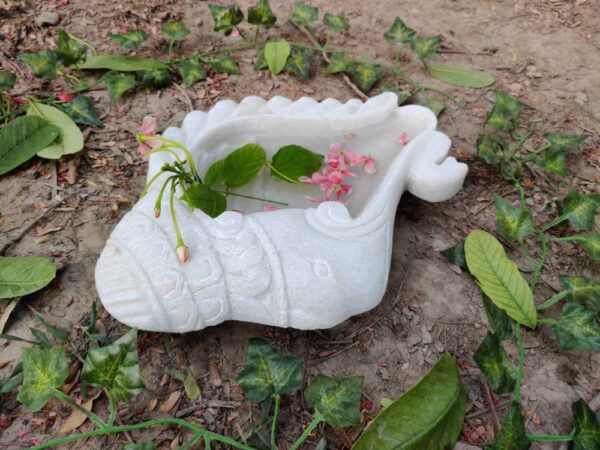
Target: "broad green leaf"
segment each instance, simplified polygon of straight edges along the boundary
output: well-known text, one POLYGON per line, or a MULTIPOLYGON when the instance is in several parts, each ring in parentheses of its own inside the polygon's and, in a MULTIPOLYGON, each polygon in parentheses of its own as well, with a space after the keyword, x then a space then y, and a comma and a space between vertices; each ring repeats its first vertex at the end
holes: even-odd
POLYGON ((416 32, 412 29, 407 26, 398 16, 391 27, 384 35, 385 39, 389 42, 398 44, 407 43, 411 43, 416 36, 416 32))
POLYGON ((547 171, 554 174, 562 176, 567 176, 569 173, 567 169, 566 162, 566 156, 564 151, 557 151, 549 149, 544 152, 542 157, 535 160, 536 163, 547 171))
POLYGON ((332 378, 319 374, 313 380, 307 387, 304 392, 305 399, 312 405, 316 412, 316 415, 321 415, 328 424, 335 428, 341 428, 360 424, 361 420, 360 409, 361 396, 364 380, 362 376, 356 376, 344 378, 332 378))
POLYGON ((581 305, 576 303, 567 302, 563 308, 560 320, 552 327, 561 347, 566 350, 583 350, 596 351, 600 350, 600 329, 597 323, 597 312, 588 309, 581 305))
POLYGON ((353 61, 348 66, 347 72, 351 79, 364 93, 368 93, 377 81, 379 81, 382 77, 382 71, 380 65, 364 63, 353 61))
POLYGON ((80 378, 89 385, 100 388, 107 388, 119 399, 126 401, 140 393, 145 387, 139 370, 137 350, 137 330, 133 329, 108 346, 90 349, 87 354, 80 378))
POLYGON ((315 153, 307 149, 297 145, 287 145, 278 150, 272 159, 272 165, 275 170, 271 170, 271 175, 282 180, 287 181, 291 180, 296 181, 303 176, 310 176, 321 168, 324 159, 323 155, 315 153))
POLYGON ((295 8, 292 16, 290 19, 290 21, 298 25, 310 26, 314 22, 318 20, 319 11, 317 7, 310 6, 300 1, 295 1, 295 8))
POLYGON ((255 178, 266 163, 266 151, 259 145, 250 143, 243 146, 230 153, 224 160, 223 167, 223 180, 226 185, 233 188, 240 187, 250 182, 255 178))
POLYGON ((475 230, 470 233, 465 242, 465 254, 468 267, 477 280, 481 289, 497 306, 506 311, 513 320, 531 328, 535 328, 537 321, 537 314, 533 299, 533 295, 526 281, 519 272, 517 265, 507 257, 501 244, 490 234, 481 230, 475 230))
POLYGON ((170 73, 168 69, 153 69, 151 70, 145 70, 136 72, 136 78, 145 86, 156 88, 161 88, 169 85, 170 81, 170 73))
POLYGON ((487 135, 480 135, 476 142, 478 156, 482 158, 487 164, 496 164, 504 159, 504 153, 508 147, 505 141, 499 136, 495 134, 489 134, 487 135))
POLYGON ((486 123, 498 131, 510 131, 514 129, 518 118, 522 110, 522 104, 519 100, 500 90, 495 90, 495 103, 490 113, 486 119, 486 123))
POLYGON ((0 176, 17 167, 31 158, 37 153, 45 148, 53 142, 59 136, 60 130, 46 120, 36 116, 20 116, 2 127, 0 130, 0 176))
POLYGON ((583 193, 574 189, 569 192, 565 198, 557 202, 557 204, 560 215, 567 215, 569 223, 574 230, 592 230, 594 226, 595 213, 599 205, 592 196, 583 193))
POLYGON ((92 99, 83 95, 78 95, 72 99, 72 100, 61 105, 61 109, 75 122, 79 124, 94 126, 100 128, 104 127, 103 123, 100 121, 94 108, 94 104, 92 99))
POLYGON ((323 23, 329 28, 336 32, 339 32, 347 30, 350 28, 348 21, 344 13, 341 13, 337 15, 329 14, 331 13, 326 13, 323 18, 323 23))
POLYGON ((111 102, 115 102, 119 98, 126 92, 136 87, 136 81, 134 75, 125 73, 110 72, 104 76, 103 79, 107 87, 109 96, 111 102))
POLYGON ((88 57, 84 63, 78 66, 81 69, 85 69, 94 70, 105 69, 123 72, 160 69, 166 69, 169 67, 162 62, 154 59, 133 56, 117 55, 96 55, 88 57))
POLYGON ((265 51, 264 46, 257 51, 254 67, 257 70, 263 70, 268 68, 268 66, 264 53, 265 51))
POLYGON ((40 103, 31 103, 27 111, 27 115, 37 116, 42 118, 59 129, 59 134, 54 142, 37 153, 38 156, 50 159, 57 159, 64 155, 73 154, 78 152, 83 149, 84 143, 84 138, 81 131, 69 116, 59 109, 52 106, 40 103))
POLYGON ((474 359, 478 366, 490 383, 494 391, 498 394, 511 393, 515 386, 514 369, 510 363, 500 340, 492 333, 488 332, 474 355, 474 359))
POLYGON ((241 73, 238 66, 236 62, 233 58, 228 55, 224 55, 219 58, 209 61, 212 70, 218 73, 237 74, 241 73))
POLYGON ((419 59, 424 60, 434 55, 437 51, 439 45, 443 38, 439 35, 428 37, 427 38, 416 36, 414 38, 411 42, 411 50, 419 59))
POLYGON ((204 184, 209 186, 213 186, 220 183, 224 183, 224 176, 223 174, 224 160, 222 159, 214 162, 208 169, 205 175, 204 180, 204 184))
POLYGON ((312 50, 305 48, 300 48, 294 47, 292 53, 288 59, 287 63, 284 69, 302 79, 308 79, 310 76, 310 70, 312 58, 312 50))
POLYGON ((545 133, 544 138, 549 142, 550 148, 554 151, 566 151, 578 149, 579 147, 589 136, 583 135, 569 135, 558 133, 545 133))
POLYGON ((560 276, 559 278, 567 293, 570 300, 580 304, 585 305, 600 312, 600 282, 596 280, 592 280, 584 277, 566 276, 560 276))
POLYGON ((250 402, 258 403, 270 396, 296 392, 302 388, 303 374, 303 359, 285 355, 275 349, 267 342, 259 338, 252 338, 249 343, 246 361, 243 369, 235 379, 250 402))
POLYGON ((395 449, 410 450, 441 450, 452 447, 460 435, 466 410, 466 392, 460 380, 458 369, 449 354, 444 354, 432 369, 413 387, 390 405, 373 420, 354 444, 353 450, 395 449))
POLYGON ((0 71, 0 94, 4 91, 12 89, 14 86, 16 78, 15 74, 12 73, 7 71, 1 70, 0 71))
POLYGON ((264 51, 264 57, 271 72, 275 75, 279 74, 284 68, 291 53, 291 46, 287 41, 284 40, 280 41, 270 41, 266 43, 264 51))
POLYGON ((572 404, 572 411, 575 423, 575 426, 571 450, 587 450, 600 448, 600 420, 585 401, 581 398, 572 404))
POLYGON ((26 295, 38 291, 50 283, 56 277, 56 268, 52 261, 42 257, 29 256, 21 257, 8 257, 0 256, 0 299, 11 298, 26 295))
POLYGON ((497 194, 495 199, 496 213, 496 229, 510 242, 520 240, 534 232, 534 224, 531 216, 528 211, 520 207, 512 205, 497 194))
POLYGON ((495 80, 492 76, 482 71, 460 66, 441 63, 432 63, 426 63, 426 68, 431 76, 451 85, 473 88, 483 88, 494 84, 495 80))
POLYGON ((234 4, 228 5, 218 5, 210 4, 209 9, 213 18, 214 24, 214 31, 222 31, 226 36, 230 35, 234 28, 238 24, 243 20, 244 16, 238 5, 234 4))
POLYGON ((255 6, 248 7, 248 23, 266 28, 270 28, 276 23, 277 19, 272 10, 269 4, 268 0, 258 0, 255 6))
POLYGON ((156 445, 152 442, 141 442, 143 443, 138 443, 132 444, 134 443, 127 444, 122 447, 121 450, 155 450, 157 449, 156 445))
POLYGON ((428 108, 434 112, 437 117, 439 117, 441 113, 445 110, 446 106, 443 102, 435 98, 424 95, 419 95, 414 99, 414 104, 424 106, 428 108))
POLYGON ((134 30, 119 34, 111 34, 110 37, 113 40, 119 43, 124 50, 130 51, 138 49, 142 43, 146 40, 148 36, 146 32, 142 30, 134 30))
POLYGON ((202 80, 206 78, 207 72, 205 68, 200 64, 197 58, 192 57, 180 61, 175 64, 181 76, 185 86, 188 87, 192 85, 196 82, 202 80))
POLYGON ((202 210, 205 213, 211 217, 217 217, 226 210, 227 202, 225 196, 215 191, 205 184, 196 183, 186 189, 182 197, 183 200, 187 202, 190 207, 202 210))
POLYGON ((29 66, 36 77, 50 80, 55 79, 58 75, 58 56, 56 52, 51 50, 43 50, 33 53, 24 53, 19 55, 19 59, 29 66))
POLYGON ((184 40, 186 36, 190 34, 189 30, 181 20, 176 22, 167 23, 162 25, 161 30, 162 34, 170 41, 179 41, 184 40))
POLYGON ((489 324, 497 338, 501 341, 503 341, 512 337, 512 321, 505 311, 494 304, 486 295, 482 293, 482 300, 489 324))
POLYGON ((456 245, 445 250, 441 251, 441 254, 450 262, 458 266, 462 269, 468 271, 466 264, 464 248, 464 241, 459 241, 456 245))
POLYGON ((600 261, 600 234, 596 232, 592 232, 584 235, 580 235, 577 237, 581 239, 576 242, 584 249, 584 250, 588 257, 593 261, 600 261))
POLYGON ((347 71, 350 64, 351 60, 347 58, 346 54, 342 52, 336 52, 331 55, 329 63, 327 67, 328 72, 333 74, 347 71))
POLYGON ((68 375, 68 365, 64 347, 54 347, 56 348, 44 349, 22 348, 23 375, 23 383, 18 394, 17 399, 29 409, 34 412, 40 410, 53 395, 54 390, 60 387, 64 382, 68 375))
POLYGON ((524 420, 518 404, 512 403, 502 424, 502 428, 497 436, 494 444, 485 447, 485 450, 528 450, 532 445, 527 437, 526 433, 524 420))
POLYGON ((79 62, 85 60, 87 51, 87 46, 81 42, 79 42, 71 37, 71 35, 63 30, 59 30, 59 35, 56 52, 63 65, 67 67, 79 62))

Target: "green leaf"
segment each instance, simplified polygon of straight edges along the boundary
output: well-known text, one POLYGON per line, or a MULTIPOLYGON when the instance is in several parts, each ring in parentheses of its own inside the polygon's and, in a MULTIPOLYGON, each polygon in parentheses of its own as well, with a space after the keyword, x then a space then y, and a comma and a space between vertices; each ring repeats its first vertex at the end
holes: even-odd
POLYGON ((566 350, 583 350, 596 351, 600 350, 600 329, 597 323, 597 313, 579 304, 569 302, 564 305, 560 319, 552 328, 557 337, 560 347, 566 350))
POLYGON ((489 324, 497 338, 501 341, 503 341, 512 337, 512 322, 507 313, 502 309, 496 306, 486 295, 482 293, 482 300, 489 324))
POLYGON ((250 402, 258 403, 270 396, 284 394, 298 391, 302 388, 303 372, 303 359, 285 355, 275 349, 267 342, 259 338, 250 339, 245 366, 235 379, 250 402))
POLYGON ((495 79, 490 75, 482 71, 460 66, 440 63, 427 63, 426 68, 431 76, 451 85, 473 88, 482 88, 487 87, 495 83, 495 79))
POLYGON ((580 146, 589 136, 583 135, 569 135, 558 133, 545 133, 544 138, 549 142, 550 148, 554 151, 564 151, 575 150, 579 148, 580 146))
POLYGON ((486 123, 498 131, 510 131, 514 129, 516 124, 516 121, 521 113, 523 104, 519 100, 500 90, 495 90, 495 103, 490 113, 486 119, 486 123))
POLYGON ((599 205, 592 196, 583 193, 574 189, 569 192, 565 198, 557 202, 557 204, 560 215, 567 215, 569 223, 574 230, 592 230, 594 226, 595 213, 599 205))
POLYGON ((137 329, 133 329, 108 346, 90 349, 87 354, 80 378, 89 385, 100 388, 106 388, 114 394, 116 398, 126 401, 140 393, 145 386, 139 371, 137 348, 137 329))
POLYGON ((53 345, 49 338, 42 331, 35 328, 30 327, 29 329, 35 338, 38 344, 39 345, 44 348, 53 348, 53 345))
POLYGON ((515 386, 515 379, 513 375, 514 369, 510 363, 502 345, 500 340, 493 334, 488 332, 474 355, 474 359, 478 366, 490 383, 494 391, 498 394, 511 393, 515 386))
POLYGON ((248 23, 266 28, 270 28, 276 23, 277 19, 272 10, 269 4, 268 0, 258 0, 256 5, 248 8, 248 23))
POLYGON ((353 450, 394 449, 410 450, 443 449, 452 447, 460 435, 466 410, 466 392, 460 380, 458 369, 449 354, 444 354, 432 369, 412 388, 391 404, 372 421, 354 444, 353 450))
POLYGON ((56 52, 63 65, 67 67, 77 63, 86 59, 87 47, 86 45, 72 38, 70 34, 61 29, 59 31, 59 35, 56 52))
POLYGON ((582 247, 589 258, 593 261, 600 261, 600 234, 596 232, 586 234, 577 236, 581 239, 576 242, 582 247))
POLYGON ((347 72, 351 79, 364 93, 368 93, 376 82, 382 78, 382 71, 380 65, 364 63, 353 61, 348 66, 347 72))
POLYGON ((155 450, 157 449, 156 445, 152 442, 141 442, 143 443, 138 443, 132 444, 132 443, 124 445, 121 449, 122 450, 155 450))
POLYGON ((397 16, 391 28, 383 35, 388 42, 398 44, 407 43, 411 43, 415 39, 416 35, 416 31, 410 28, 397 16))
POLYGON ((183 381, 185 391, 187 396, 189 400, 194 400, 200 396, 201 392, 197 382, 190 370, 188 370, 186 375, 183 381))
POLYGON ((213 186, 220 183, 224 183, 224 176, 223 174, 224 160, 222 159, 214 162, 208 169, 205 175, 204 180, 204 184, 209 186, 213 186))
POLYGON ((291 53, 291 46, 287 41, 284 40, 280 41, 270 41, 266 43, 264 51, 264 57, 271 72, 275 75, 279 74, 284 68, 291 53))
POLYGON ((440 34, 435 36, 427 37, 427 38, 416 36, 414 38, 411 42, 411 50, 419 59, 424 60, 430 57, 436 53, 439 45, 443 38, 440 34))
POLYGON ((344 13, 341 13, 337 15, 329 14, 331 13, 326 13, 323 18, 323 23, 329 28, 336 32, 339 32, 347 30, 350 28, 348 21, 344 13))
POLYGON ((237 4, 225 5, 218 5, 210 4, 209 9, 213 18, 214 24, 214 31, 222 31, 227 36, 231 34, 236 25, 242 21, 244 17, 243 13, 237 4))
MULTIPOLYGON (((404 104, 407 100, 415 94, 416 90, 409 89, 402 86, 398 84, 393 84, 384 82, 380 88, 380 92, 392 92, 396 94, 398 98, 398 105, 400 106, 404 104)), ((441 105, 443 110, 445 106, 439 102, 441 105)), ((437 112, 436 115, 440 115, 437 112)))
POLYGON ((241 73, 238 66, 236 62, 233 58, 228 55, 224 55, 219 58, 209 61, 212 70, 218 73, 237 74, 241 73))
POLYGON ((187 189, 185 191, 182 197, 183 200, 187 202, 190 207, 199 209, 201 210, 211 217, 217 217, 226 210, 227 205, 227 201, 225 196, 213 190, 206 184, 195 183, 187 189))
POLYGON ((587 450, 600 448, 600 421, 596 415, 585 401, 581 398, 572 404, 572 411, 574 418, 575 426, 571 450, 587 450))
POLYGON ((289 182, 289 179, 296 181, 303 176, 310 176, 321 168, 324 159, 323 155, 315 153, 307 149, 297 145, 287 145, 278 150, 272 159, 272 165, 275 170, 271 170, 271 175, 282 180, 289 182))
POLYGON ((21 116, 3 126, 0 130, 0 176, 17 167, 31 158, 37 153, 42 150, 55 141, 59 134, 60 130, 46 120, 35 116, 21 116))
POLYGON ((495 199, 496 213, 496 229, 510 242, 520 240, 534 232, 534 226, 532 218, 527 210, 517 206, 512 205, 497 194, 495 199))
POLYGON ((554 174, 562 176, 567 176, 569 173, 566 166, 566 156, 564 151, 557 151, 549 149, 544 152, 542 157, 535 160, 536 163, 547 171, 554 174))
POLYGON ((507 257, 501 244, 490 234, 481 230, 475 230, 470 233, 465 242, 465 254, 468 267, 479 283, 481 289, 497 306, 506 311, 513 320, 531 328, 535 328, 537 321, 537 314, 533 299, 533 295, 526 281, 519 272, 517 265, 507 257))
POLYGON ((317 7, 310 6, 300 1, 295 1, 295 8, 292 16, 290 19, 290 21, 298 25, 302 25, 307 26, 318 20, 319 12, 317 7))
POLYGON ((136 72, 136 78, 145 86, 156 88, 161 88, 169 85, 170 81, 170 73, 168 69, 153 69, 151 70, 145 70, 136 72))
POLYGON ((495 443, 484 448, 487 450, 527 450, 531 447, 531 443, 527 437, 526 433, 524 420, 519 407, 517 403, 512 403, 502 424, 502 428, 497 436, 495 443))
POLYGON ((419 95, 414 99, 414 104, 424 106, 428 108, 434 112, 437 117, 439 117, 441 113, 445 110, 446 106, 444 103, 437 99, 424 95, 419 95))
POLYGON ((130 51, 138 49, 142 43, 146 40, 148 36, 146 32, 142 30, 133 30, 120 34, 111 34, 110 37, 113 40, 119 43, 124 50, 130 51))
POLYGON ((166 69, 169 67, 162 62, 154 59, 133 56, 117 55, 96 55, 88 57, 84 63, 78 66, 81 69, 85 69, 94 70, 105 69, 123 72, 160 69, 166 69))
POLYGON ((136 83, 134 75, 130 74, 114 72, 110 72, 103 77, 103 79, 107 87, 109 96, 111 102, 115 102, 119 98, 126 92, 136 87, 136 83))
POLYGON ((290 56, 284 69, 302 79, 308 79, 310 76, 310 69, 312 58, 312 50, 305 48, 300 48, 294 47, 290 56))
POLYGON ((83 135, 73 120, 61 110, 52 106, 40 103, 31 103, 27 111, 27 115, 36 116, 41 117, 59 129, 59 134, 54 142, 37 153, 38 156, 50 159, 57 159, 64 155, 76 153, 83 149, 84 141, 83 135))
POLYGON ((40 410, 54 394, 54 390, 60 387, 64 382, 68 375, 68 366, 64 347, 54 347, 56 348, 44 349, 22 348, 23 375, 23 383, 18 394, 17 399, 29 409, 34 412, 40 410))
POLYGON ((347 71, 349 66, 351 62, 347 57, 345 53, 341 52, 336 52, 331 55, 329 65, 328 63, 327 70, 328 72, 333 74, 347 71))
POLYGON ((258 174, 266 162, 266 151, 259 145, 250 143, 243 146, 230 153, 224 160, 223 167, 223 180, 226 185, 233 188, 240 187, 252 181, 258 174))
POLYGON ((61 105, 61 109, 75 122, 79 124, 94 126, 100 128, 105 127, 99 119, 95 110, 93 100, 90 98, 82 95, 78 95, 72 99, 72 100, 61 105))
POLYGON ((192 85, 198 81, 202 80, 206 78, 207 72, 205 68, 199 63, 198 58, 191 57, 180 61, 175 64, 181 76, 185 86, 188 87, 192 85))
POLYGON ((55 79, 58 75, 58 56, 56 52, 51 50, 43 50, 33 53, 25 53, 19 55, 19 59, 29 66, 36 77, 50 80, 55 79))
POLYGON ((162 25, 161 30, 162 34, 170 41, 179 41, 184 40, 186 36, 190 34, 190 31, 182 21, 175 22, 167 23, 162 25))
POLYGON ((570 300, 580 304, 585 305, 600 312, 600 282, 598 281, 582 277, 570 276, 560 276, 559 278, 567 293, 570 300))
POLYGON ((361 396, 364 380, 362 376, 356 376, 336 379, 319 374, 313 380, 307 387, 304 392, 304 397, 314 408, 317 415, 321 415, 328 424, 335 428, 340 428, 357 425, 361 422, 360 408, 361 396))
POLYGON ((20 257, 8 257, 0 256, 0 299, 11 298, 26 295, 38 291, 50 283, 56 277, 56 268, 51 260, 41 257, 30 256, 20 257))
POLYGON ((504 153, 508 147, 505 141, 499 136, 495 134, 490 134, 486 135, 480 135, 477 140, 476 145, 479 158, 480 157, 488 164, 496 164, 504 159, 504 153))
POLYGON ((45 320, 42 315, 36 312, 36 320, 42 324, 47 331, 51 335, 60 343, 63 344, 67 343, 68 337, 68 332, 63 328, 57 327, 52 325, 45 320))
POLYGON ((441 250, 441 254, 450 262, 456 265, 462 269, 468 271, 466 264, 464 248, 464 241, 459 241, 455 246, 442 251, 441 250))
POLYGON ((265 56, 265 50, 263 46, 262 48, 258 49, 255 60, 254 68, 257 70, 263 70, 268 68, 268 65, 265 56))
POLYGON ((12 89, 14 86, 16 78, 15 74, 12 73, 7 71, 1 70, 0 71, 0 94, 4 91, 12 89))

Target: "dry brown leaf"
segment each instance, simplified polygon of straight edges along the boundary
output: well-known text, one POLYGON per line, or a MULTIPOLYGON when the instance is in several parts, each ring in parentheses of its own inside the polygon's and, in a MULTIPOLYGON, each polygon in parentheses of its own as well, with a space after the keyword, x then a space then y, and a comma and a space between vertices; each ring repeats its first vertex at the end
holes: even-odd
POLYGON ((22 297, 18 297, 13 299, 12 299, 6 307, 0 319, 0 333, 2 333, 11 314, 19 302, 22 297))
POLYGON ((35 228, 35 229, 37 236, 41 237, 41 236, 62 230, 63 226, 51 227, 41 227, 39 226, 35 228))
POLYGON ((159 409, 160 412, 169 412, 176 405, 179 400, 181 396, 181 391, 175 391, 173 392, 172 392, 164 403, 162 403, 159 409))
POLYGON ((147 412, 153 412, 156 407, 159 399, 153 398, 148 403, 146 408, 147 412))
MULTIPOLYGON (((62 423, 60 428, 59 433, 69 433, 75 430, 81 426, 87 419, 86 415, 78 409, 74 408, 68 418, 62 423)), ((94 400, 100 395, 101 390, 97 395, 81 405, 85 409, 89 411, 92 409, 94 400)))

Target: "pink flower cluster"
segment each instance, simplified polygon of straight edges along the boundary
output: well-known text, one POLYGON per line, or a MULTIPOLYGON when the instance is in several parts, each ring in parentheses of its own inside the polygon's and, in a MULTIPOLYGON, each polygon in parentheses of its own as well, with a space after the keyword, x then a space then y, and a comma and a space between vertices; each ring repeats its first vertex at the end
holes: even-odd
MULTIPOLYGON (((143 118, 143 122, 139 130, 140 134, 148 136, 155 136, 156 134, 157 120, 153 117, 147 116, 143 118)), ((139 152, 143 155, 155 149, 159 148, 164 144, 158 140, 147 140, 139 143, 139 152)))
POLYGON ((310 177, 301 177, 300 181, 307 184, 319 186, 321 190, 325 195, 324 199, 312 197, 306 197, 312 201, 318 203, 325 201, 340 201, 343 195, 349 195, 352 191, 352 185, 343 183, 346 177, 354 177, 357 175, 348 169, 361 165, 366 173, 371 174, 375 173, 375 162, 373 158, 364 156, 358 154, 344 149, 340 143, 331 143, 329 152, 325 158, 326 166, 322 171, 316 172, 310 177))

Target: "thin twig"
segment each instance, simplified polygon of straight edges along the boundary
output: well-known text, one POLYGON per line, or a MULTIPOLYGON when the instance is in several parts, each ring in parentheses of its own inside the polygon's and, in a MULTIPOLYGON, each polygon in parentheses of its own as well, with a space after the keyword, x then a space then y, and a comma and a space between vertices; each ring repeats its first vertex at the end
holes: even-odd
POLYGON ((489 409, 491 413, 496 433, 500 430, 501 426, 494 403, 489 387, 487 381, 483 380, 483 383, 486 396, 489 405, 489 409))

